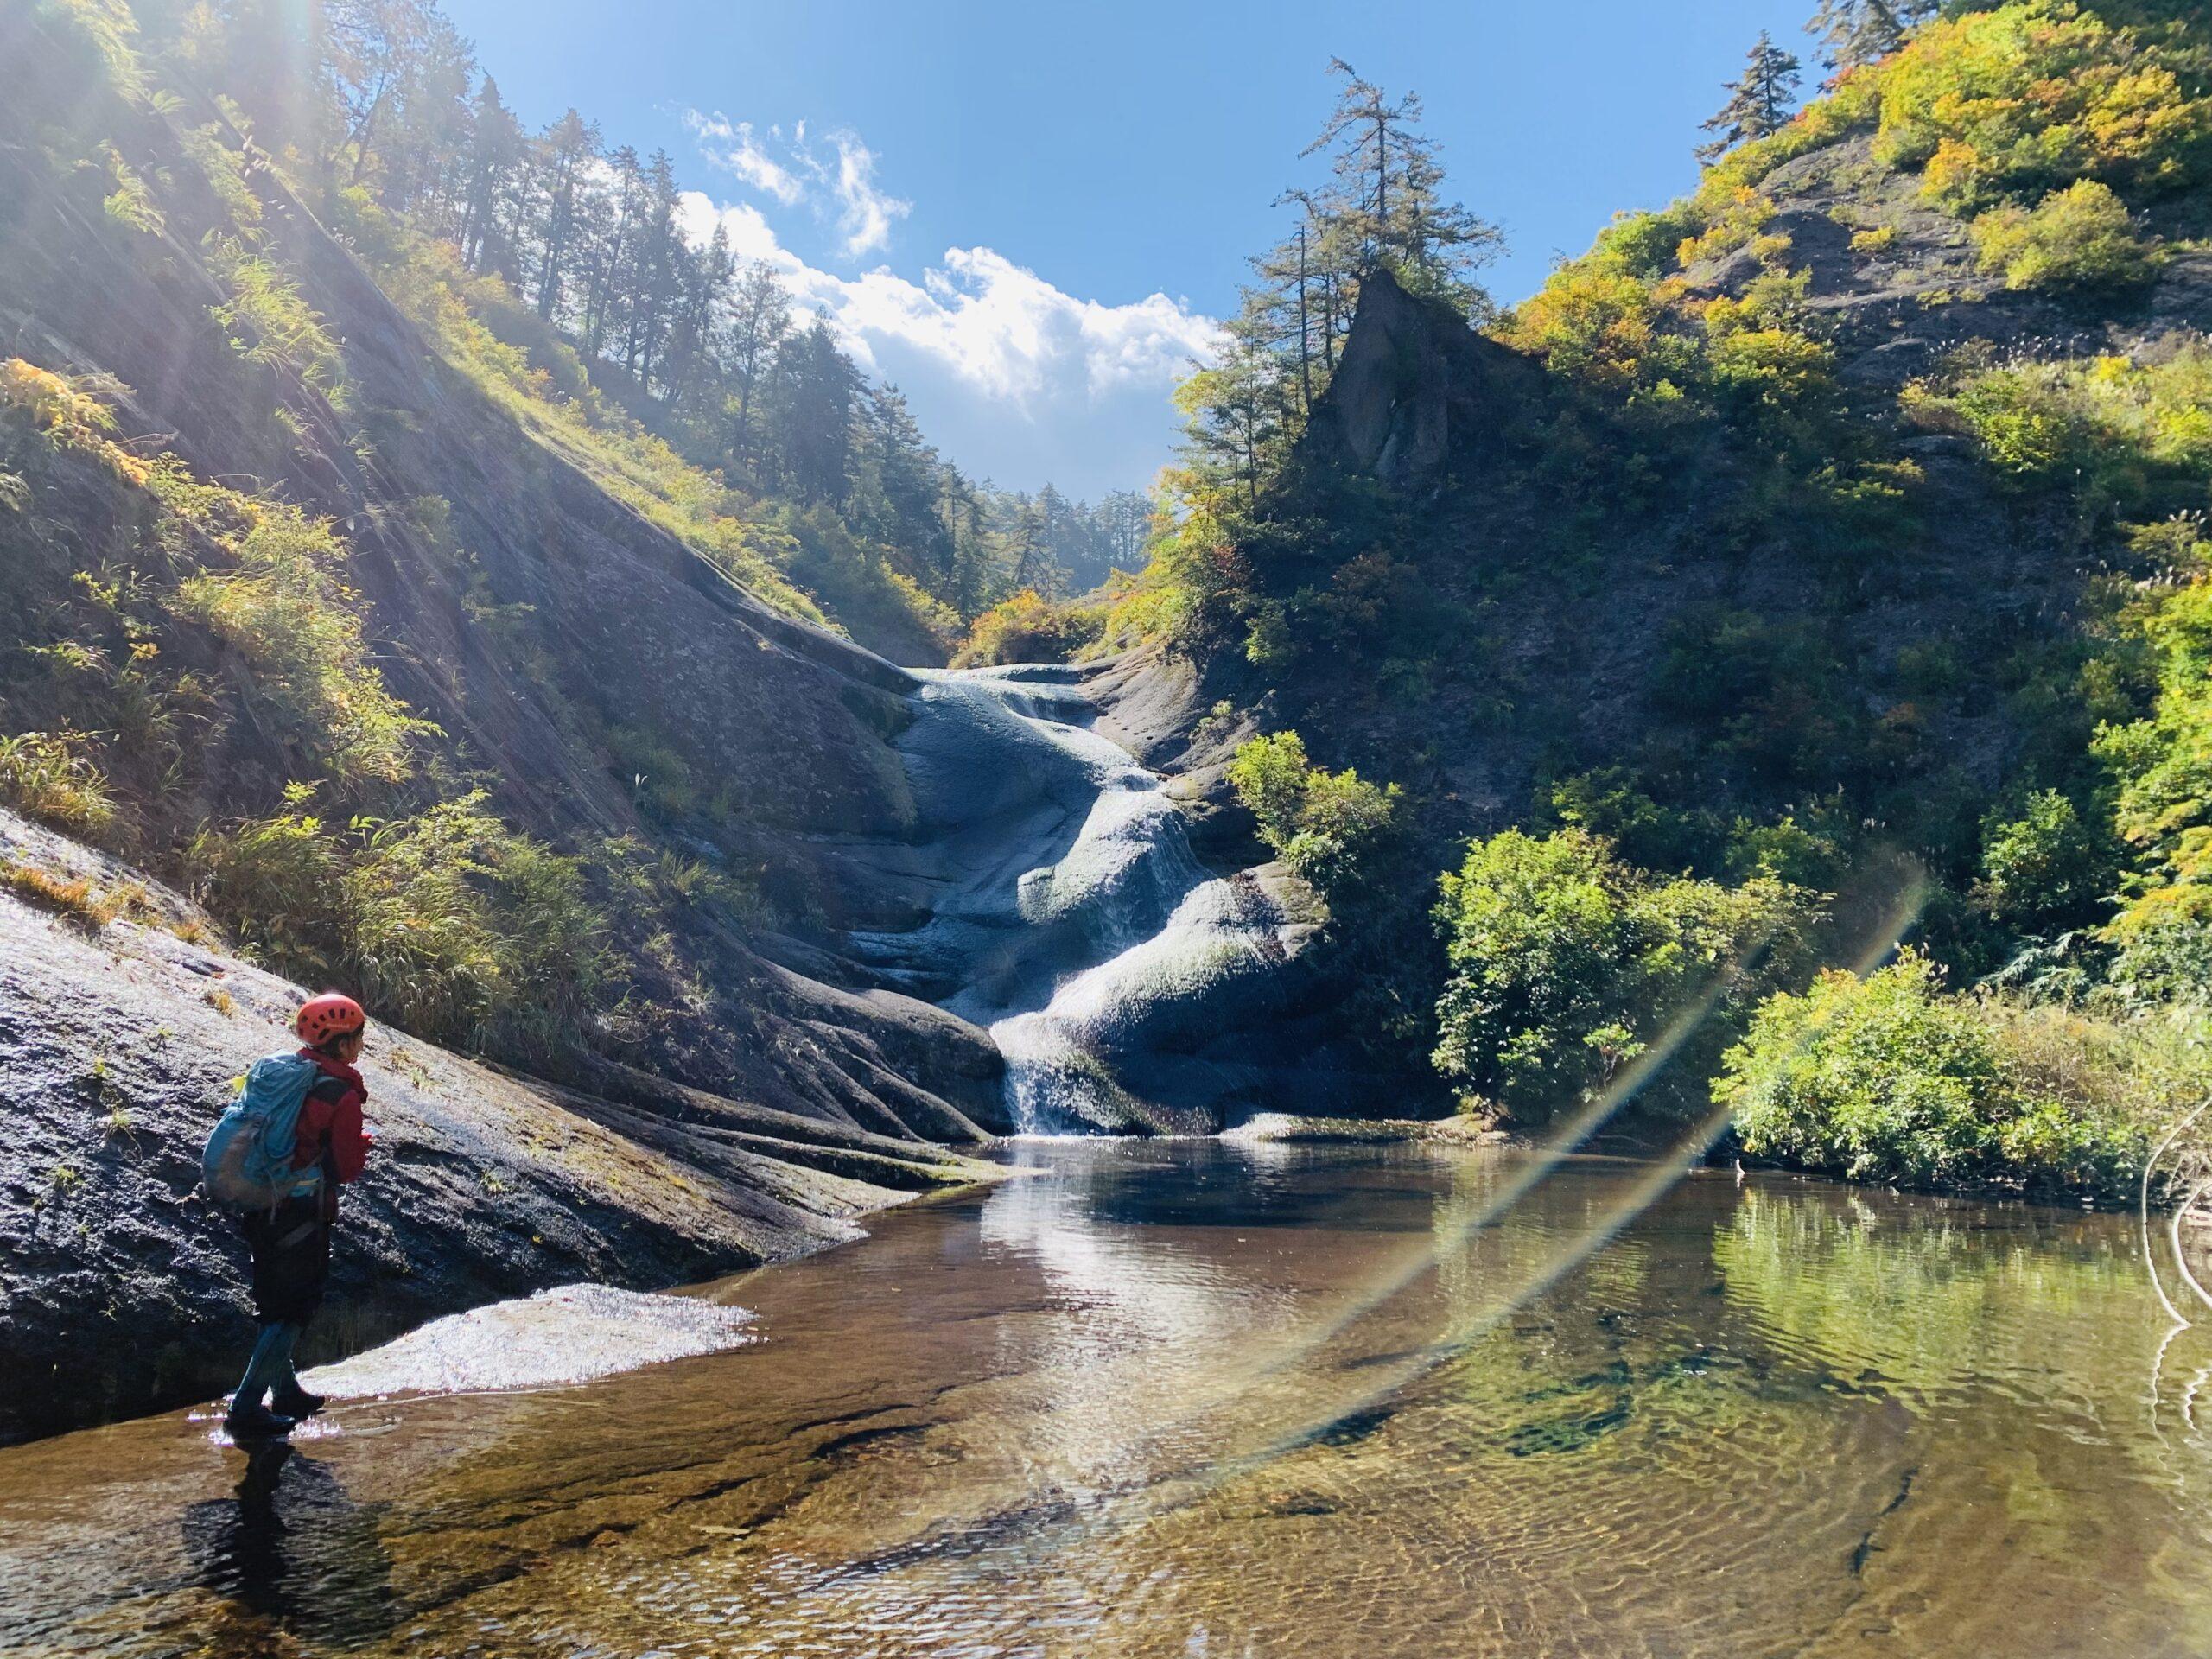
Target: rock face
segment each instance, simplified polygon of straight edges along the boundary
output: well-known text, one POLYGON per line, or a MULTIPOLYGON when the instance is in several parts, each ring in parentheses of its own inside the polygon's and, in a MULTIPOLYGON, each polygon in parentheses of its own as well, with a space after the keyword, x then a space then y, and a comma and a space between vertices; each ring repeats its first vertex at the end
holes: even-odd
MULTIPOLYGON (((209 1396, 229 1386, 251 1328, 243 1294, 245 1252, 234 1224, 195 1197, 200 1144, 251 1059, 289 1046, 284 1025, 302 988, 160 927, 73 920, 0 897, 0 1091, 10 1128, 0 1145, 0 1351, 13 1382, 0 1395, 0 1441, 209 1396)), ((310 1333, 315 1359, 378 1343, 431 1315, 582 1280, 650 1285, 678 1284, 855 1237, 854 1217, 912 1192, 988 1174, 973 1161, 836 1122, 671 1086, 607 1068, 591 1090, 550 1087, 378 1027, 363 1065, 377 1144, 365 1180, 346 1192, 330 1313, 310 1333)), ((0 835, 16 860, 54 850, 41 832, 0 817, 0 835)), ((154 887, 155 902, 181 914, 185 901, 154 887)))
POLYGON ((900 740, 918 810, 918 844, 855 851, 914 892, 918 925, 850 936, 849 953, 886 983, 941 1001, 949 1011, 988 1027, 1007 1064, 1007 1106, 1017 1129, 1208 1132, 1263 1109, 1343 1107, 1361 1080, 1332 1064, 1324 1036, 1330 996, 1311 950, 1322 918, 1310 893, 1273 867, 1217 877, 1200 863, 1170 787, 1110 736, 1089 681, 1106 682, 1105 670, 1019 667, 928 676, 916 718, 900 740))
MULTIPOLYGON (((1556 423, 1560 395, 1533 363, 1381 276, 1367 284, 1338 368, 1250 557, 1263 596, 1289 605, 1320 594, 1330 641, 1285 670, 1254 670, 1221 652, 1191 702, 1221 699, 1303 734, 1319 758, 1405 784, 1422 806, 1421 837, 1441 868, 1469 836, 1544 817, 1554 781, 1619 766, 1680 780, 1686 806, 1770 818, 1867 781, 1810 760, 1823 727, 1872 728, 1873 783, 1916 775, 1929 798, 1985 801, 2030 736, 1997 664, 2070 648, 2085 583, 2099 578, 2078 520, 2052 496, 2008 490, 1960 436, 1916 430, 1898 416, 1897 393, 1970 340, 1993 355, 2157 352, 2175 335, 2212 329, 2203 192, 2165 199, 2146 219, 2168 247, 2156 282, 2138 296, 2086 301, 2006 290, 1981 272, 1967 225, 1919 202, 1920 178, 1880 166, 1862 136, 1796 157, 1763 181, 1776 211, 1764 232, 1806 277, 1802 327, 1832 350, 1850 442, 1871 435, 1880 461, 1901 464, 1907 528, 1840 556, 1788 520, 1764 517, 1755 447, 1725 433, 1649 446, 1637 515, 1609 511, 1607 467, 1637 441, 1556 423), (1761 690, 1775 726, 1806 733, 1764 752, 1715 740, 1713 705, 1747 696, 1678 679, 1683 645, 1735 629, 1789 666, 1761 690), (1920 669, 1929 662, 1956 665, 1941 684, 1920 669)), ((1692 264, 1678 276, 1690 301, 1741 296, 1764 269, 1748 250, 1692 264)), ((1138 722, 1153 733, 1167 683, 1148 671, 1138 722)))
POLYGON ((1327 390, 1317 404, 1305 438, 1310 455, 1353 471, 1368 473, 1400 487, 1438 481, 1448 460, 1478 451, 1497 434, 1497 410, 1534 385, 1534 372, 1518 354, 1465 327, 1448 309, 1410 296, 1387 270, 1378 270, 1363 283, 1358 315, 1327 390))

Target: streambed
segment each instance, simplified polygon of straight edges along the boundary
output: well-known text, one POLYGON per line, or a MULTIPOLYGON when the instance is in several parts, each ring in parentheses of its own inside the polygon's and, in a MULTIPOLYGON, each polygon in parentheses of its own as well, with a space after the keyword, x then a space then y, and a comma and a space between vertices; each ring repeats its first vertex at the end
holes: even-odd
POLYGON ((1512 1151, 1090 1141, 1015 1143, 1026 1177, 876 1217, 868 1241, 699 1293, 752 1313, 742 1345, 571 1388, 350 1403, 283 1459, 226 1449, 182 1414, 0 1452, 0 1653, 552 1655, 2200 1655, 2212 1641, 2212 1337, 2168 1333, 2122 1217, 1872 1193, 1774 1176, 1694 1173, 1603 1243, 1642 1172, 1606 1160, 1571 1160, 1482 1227, 1491 1198, 1524 1167, 1512 1151))

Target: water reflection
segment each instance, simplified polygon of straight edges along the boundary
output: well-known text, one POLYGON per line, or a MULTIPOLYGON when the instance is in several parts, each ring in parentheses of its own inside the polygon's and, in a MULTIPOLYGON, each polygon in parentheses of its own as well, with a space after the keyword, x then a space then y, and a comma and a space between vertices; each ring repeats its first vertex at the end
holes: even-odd
POLYGON ((170 1419, 0 1455, 0 1650, 139 1654, 212 1650, 505 1655, 1252 1655, 1376 1659, 1403 1655, 2194 1655, 2212 1649, 2212 1524, 2202 1508, 2209 1449, 2186 1402, 2212 1365, 2212 1342, 2167 1332, 2122 1219, 1848 1192, 1816 1183, 1694 1175, 1643 1209, 1649 1171, 1600 1160, 1567 1160, 1501 1210, 1522 1167, 1501 1155, 1154 1142, 1026 1147, 1033 1172, 982 1195, 884 1217, 864 1245, 736 1281, 719 1294, 756 1309, 757 1345, 561 1392, 367 1408, 303 1455, 230 1491, 221 1457, 170 1419))
POLYGON ((388 1560, 378 1543, 374 1514, 351 1501, 329 1465, 279 1440, 256 1444, 244 1452, 244 1469, 232 1497, 194 1503, 184 1513, 181 1533, 194 1580, 219 1599, 208 1619, 209 1655, 258 1654, 289 1638, 345 1648, 368 1642, 391 1630, 397 1618, 388 1560))

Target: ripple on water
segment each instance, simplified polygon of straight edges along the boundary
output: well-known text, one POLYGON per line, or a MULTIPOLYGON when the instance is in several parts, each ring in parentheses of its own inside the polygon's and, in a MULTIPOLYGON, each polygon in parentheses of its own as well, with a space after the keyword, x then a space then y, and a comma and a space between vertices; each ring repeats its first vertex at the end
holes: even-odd
POLYGON ((1690 1181, 1572 1272, 1541 1272, 1635 1180, 1617 1165, 1570 1164, 1488 1228, 1457 1226, 1499 1179, 1496 1163, 1403 1149, 1326 1150, 1255 1167, 1228 1148, 1027 1147, 1052 1171, 976 1202, 888 1216, 853 1251, 747 1278, 757 1345, 558 1394, 395 1405, 383 1438, 319 1441, 279 1486, 288 1601, 206 1447, 161 1479, 143 1427, 1 1456, 0 1600, 41 1597, 35 1651, 188 1652, 217 1629, 231 1650, 503 1656, 1076 1656, 1386 1659, 1404 1656, 2110 1656, 2159 1659, 2212 1652, 2212 1451, 2170 1398, 2212 1361, 2212 1343, 2189 1334, 2163 1360, 2174 1379, 2155 1420, 2147 1392, 2162 1324, 2105 1221, 1974 1209, 1922 1212, 1814 1185, 1690 1181), (94 1487, 26 1505, 27 1471, 68 1465, 94 1487), (112 1556, 51 1593, 28 1588, 96 1538, 112 1556), (353 1623, 318 1624, 295 1592, 315 1588, 353 1623))

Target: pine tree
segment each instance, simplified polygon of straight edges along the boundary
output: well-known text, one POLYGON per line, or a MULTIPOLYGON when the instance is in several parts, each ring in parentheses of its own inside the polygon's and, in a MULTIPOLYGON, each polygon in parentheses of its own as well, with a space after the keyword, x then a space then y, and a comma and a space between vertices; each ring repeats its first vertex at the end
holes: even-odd
POLYGON ((1698 159, 1708 164, 1738 144, 1764 138, 1780 130, 1790 117, 1802 73, 1798 58, 1776 46, 1768 33, 1763 31, 1748 55, 1746 69, 1741 79, 1727 84, 1728 101, 1716 115, 1703 124, 1703 130, 1719 134, 1713 142, 1698 148, 1698 159))
POLYGON ((1821 60, 1835 77, 1879 60, 1899 48, 1912 29, 1941 11, 1941 0, 1822 0, 1806 31, 1822 41, 1821 60))
POLYGON ((680 238, 674 221, 677 197, 671 157, 658 149, 648 159, 643 175, 645 194, 642 234, 635 240, 636 258, 629 272, 630 290, 629 324, 625 338, 623 366, 649 386, 676 307, 678 291, 680 238))
POLYGON ((900 565, 926 585, 942 584, 953 572, 952 533, 938 512, 940 459, 922 435, 898 388, 887 384, 862 389, 855 429, 852 521, 864 534, 899 552, 900 565))
POLYGON ((541 318, 552 319, 560 307, 564 281, 575 257, 574 247, 580 176, 598 154, 599 132, 571 108, 539 140, 539 159, 546 189, 546 221, 537 282, 537 311, 541 318))
POLYGON ((950 603, 963 616, 974 616, 985 607, 990 587, 989 551, 982 528, 982 505, 977 488, 955 466, 946 466, 940 483, 939 512, 946 531, 951 563, 945 575, 944 592, 950 603))
POLYGON ((1132 574, 1141 568, 1142 557, 1151 537, 1154 507, 1150 499, 1135 491, 1117 491, 1109 493, 1100 505, 1098 512, 1108 543, 1109 563, 1132 574))
POLYGON ((785 472, 792 493, 805 504, 842 504, 847 496, 854 407, 859 377, 851 361, 838 348, 826 318, 818 315, 808 329, 786 336, 777 358, 785 472))
POLYGON ((418 55, 407 67, 397 107, 384 124, 378 194, 386 206, 410 213, 434 233, 451 238, 472 127, 470 94, 479 73, 472 48, 442 14, 431 11, 418 55))
POLYGON ((1285 361, 1285 379, 1294 378, 1300 417, 1308 412, 1333 370, 1338 338, 1350 320, 1342 296, 1357 286, 1357 264, 1347 256, 1356 236, 1332 218, 1334 198, 1293 189, 1279 198, 1277 205, 1296 203, 1302 213, 1290 237, 1273 250, 1249 261, 1260 283, 1244 291, 1247 315, 1255 337, 1264 339, 1285 361))
POLYGON ((643 195, 640 162, 633 147, 625 144, 601 158, 614 179, 613 192, 601 192, 605 206, 594 217, 600 221, 589 263, 589 279, 583 327, 586 355, 597 358, 613 331, 621 295, 621 274, 632 256, 631 245, 643 195))
POLYGON ((1319 133, 1301 155, 1330 154, 1338 188, 1329 211, 1348 234, 1361 270, 1384 263, 1410 289, 1450 297, 1473 310, 1486 302, 1472 275, 1494 255, 1503 238, 1497 228, 1439 194, 1444 176, 1434 143, 1419 130, 1423 111, 1418 93, 1393 99, 1339 59, 1332 59, 1331 71, 1343 79, 1337 105, 1319 133))
POLYGON ((1052 511, 1056 503, 1064 506, 1064 502, 1049 486, 1035 499, 1017 493, 1005 499, 1007 519, 1003 533, 1003 560, 1009 592, 1033 591, 1048 600, 1064 596, 1068 585, 1066 571, 1054 556, 1049 536, 1052 511))
POLYGON ((323 9, 327 48, 343 125, 335 152, 324 159, 327 168, 349 148, 354 152, 349 182, 359 182, 367 169, 379 134, 379 124, 405 95, 406 85, 416 66, 423 60, 430 36, 430 16, 421 0, 333 0, 323 9))
POLYGON ((457 239, 465 262, 474 270, 510 274, 511 250, 500 212, 511 193, 525 148, 521 130, 501 100, 495 83, 488 74, 483 81, 474 107, 471 149, 457 239))
POLYGON ((1285 383, 1278 360, 1236 319, 1228 325, 1229 340, 1213 365, 1198 372, 1177 387, 1174 401, 1185 417, 1186 451, 1197 474, 1229 486, 1247 507, 1256 505, 1261 484, 1274 463, 1291 429, 1285 383))
POLYGON ((741 274, 734 290, 728 325, 729 372, 735 383, 735 395, 728 411, 731 450, 743 462, 756 459, 755 417, 778 351, 791 323, 791 299, 771 264, 756 260, 741 274))

